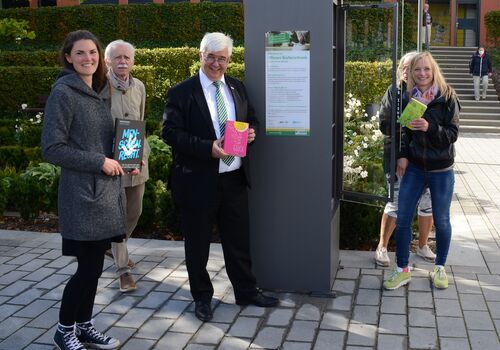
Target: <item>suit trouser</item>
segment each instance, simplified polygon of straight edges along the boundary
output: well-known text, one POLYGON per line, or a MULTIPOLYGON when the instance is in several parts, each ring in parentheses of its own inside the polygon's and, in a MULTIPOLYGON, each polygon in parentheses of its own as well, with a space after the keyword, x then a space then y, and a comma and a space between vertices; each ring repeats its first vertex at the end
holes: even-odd
POLYGON ((480 95, 483 99, 486 99, 488 86, 488 75, 485 75, 481 77, 477 76, 473 76, 474 90, 474 95, 476 100, 480 99, 480 95), (482 88, 481 90, 481 86, 482 84, 482 88))
POLYGON ((139 219, 142 212, 143 205, 143 197, 145 190, 145 183, 131 187, 126 187, 125 190, 127 201, 127 226, 126 239, 119 243, 112 242, 112 251, 117 275, 119 276, 127 272, 131 272, 128 266, 129 256, 127 246, 127 242, 137 225, 139 219))
POLYGON ((185 248, 186 262, 190 283, 191 293, 195 301, 211 301, 214 291, 206 266, 208 261, 213 225, 217 224, 222 246, 227 274, 233 286, 236 300, 250 298, 256 294, 256 280, 251 268, 251 263, 249 237, 249 216, 247 187, 242 170, 238 170, 233 172, 220 174, 218 179, 216 199, 214 205, 209 208, 196 208, 181 206, 182 224, 182 230, 185 240, 185 248))

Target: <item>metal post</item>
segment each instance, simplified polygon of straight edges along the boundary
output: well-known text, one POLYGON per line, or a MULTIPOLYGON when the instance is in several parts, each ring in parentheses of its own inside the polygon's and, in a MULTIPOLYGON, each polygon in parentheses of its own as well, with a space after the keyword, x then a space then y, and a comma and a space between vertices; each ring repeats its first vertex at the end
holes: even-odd
POLYGON ((402 0, 402 4, 401 23, 401 58, 404 54, 404 16, 405 4, 404 0, 402 0))
POLYGON ((417 28, 417 52, 421 52, 422 50, 422 44, 421 35, 422 35, 421 31, 422 23, 422 19, 423 9, 422 0, 418 0, 417 5, 418 8, 417 13, 417 23, 418 21, 417 28))

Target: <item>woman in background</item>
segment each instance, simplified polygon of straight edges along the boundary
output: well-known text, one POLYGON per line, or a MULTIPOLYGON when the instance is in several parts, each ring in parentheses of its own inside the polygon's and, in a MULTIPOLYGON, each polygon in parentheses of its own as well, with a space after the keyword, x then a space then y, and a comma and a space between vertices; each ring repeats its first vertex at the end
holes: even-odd
POLYGON ((488 79, 492 74, 492 64, 491 60, 484 47, 479 47, 477 51, 473 54, 469 63, 469 73, 473 76, 474 92, 474 97, 477 102, 480 98, 484 100, 486 99, 488 86, 488 79))

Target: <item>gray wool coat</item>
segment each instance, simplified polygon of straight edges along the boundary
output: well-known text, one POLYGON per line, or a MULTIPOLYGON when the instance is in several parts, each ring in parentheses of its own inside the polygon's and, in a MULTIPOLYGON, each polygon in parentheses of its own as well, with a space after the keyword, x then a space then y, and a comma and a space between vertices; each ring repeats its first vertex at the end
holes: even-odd
POLYGON ((101 240, 125 234, 126 230, 125 195, 120 176, 107 176, 101 170, 105 157, 112 158, 112 149, 114 134, 114 125, 110 110, 109 92, 108 85, 98 94, 86 85, 76 73, 70 73, 59 78, 54 85, 46 104, 42 134, 41 146, 44 159, 53 164, 61 166, 61 174, 59 182, 58 203, 59 222, 61 235, 67 239, 86 241, 101 240))

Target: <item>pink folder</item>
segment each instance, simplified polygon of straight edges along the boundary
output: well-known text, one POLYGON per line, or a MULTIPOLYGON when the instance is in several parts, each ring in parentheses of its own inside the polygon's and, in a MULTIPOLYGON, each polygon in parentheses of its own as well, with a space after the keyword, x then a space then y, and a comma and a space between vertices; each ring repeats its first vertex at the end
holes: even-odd
POLYGON ((224 152, 230 155, 241 157, 245 157, 246 155, 249 128, 249 124, 245 122, 231 121, 227 121, 226 124, 224 136, 224 152))

